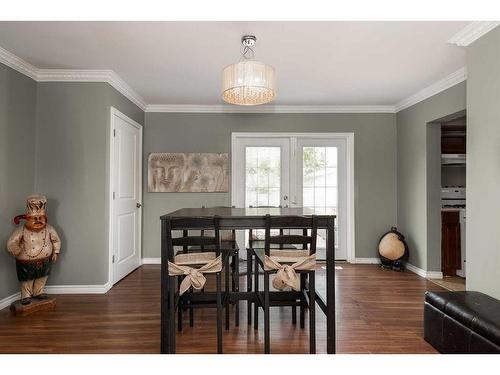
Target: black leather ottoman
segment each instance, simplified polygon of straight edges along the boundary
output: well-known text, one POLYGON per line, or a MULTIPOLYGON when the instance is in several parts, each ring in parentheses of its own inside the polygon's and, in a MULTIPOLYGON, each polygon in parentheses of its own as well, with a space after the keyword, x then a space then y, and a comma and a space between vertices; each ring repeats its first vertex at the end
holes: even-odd
POLYGON ((425 295, 424 320, 424 338, 441 353, 500 353, 500 301, 482 293, 470 291, 464 292, 433 292, 427 291, 425 295))

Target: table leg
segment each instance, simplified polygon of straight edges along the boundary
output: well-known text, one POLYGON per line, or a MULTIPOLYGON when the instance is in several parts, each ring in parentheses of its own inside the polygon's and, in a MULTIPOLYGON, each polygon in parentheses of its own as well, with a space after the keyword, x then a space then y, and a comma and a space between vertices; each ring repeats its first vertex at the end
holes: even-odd
POLYGON ((167 272, 167 241, 166 236, 167 230, 166 225, 166 221, 162 219, 161 224, 161 327, 160 336, 161 344, 160 351, 163 355, 170 352, 169 328, 168 319, 168 284, 169 278, 167 272))
POLYGON ((327 225, 326 261, 326 276, 327 314, 327 353, 332 354, 336 353, 335 332, 335 248, 334 227, 335 223, 333 217, 329 217, 327 225))

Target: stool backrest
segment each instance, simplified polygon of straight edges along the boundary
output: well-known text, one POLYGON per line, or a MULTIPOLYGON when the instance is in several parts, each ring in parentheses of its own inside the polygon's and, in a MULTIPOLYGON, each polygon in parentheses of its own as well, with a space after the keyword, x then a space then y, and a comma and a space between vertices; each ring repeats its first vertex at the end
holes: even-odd
POLYGON ((303 250, 308 249, 310 256, 316 252, 317 232, 317 215, 312 215, 311 217, 295 216, 277 216, 265 215, 265 254, 269 256, 272 243, 273 244, 278 244, 282 249, 284 245, 301 245, 303 250), (298 234, 284 234, 283 229, 288 229, 293 230, 302 229, 302 235, 298 234), (274 235, 271 234, 271 229, 280 229, 280 235, 274 235), (309 229, 310 231, 310 235, 308 235, 309 229))
MULTIPOLYGON (((249 229, 248 231, 249 235, 248 241, 249 243, 249 247, 252 248, 254 247, 254 241, 262 241, 262 239, 259 239, 258 235, 254 235, 254 233, 255 233, 253 229, 249 229)), ((254 206, 250 205, 249 208, 279 208, 283 207, 281 205, 277 206, 264 206, 266 205, 258 206, 254 206)), ((281 235, 284 233, 283 230, 284 229, 279 229, 280 236, 281 235)), ((280 245, 280 248, 283 248, 283 245, 280 245)))
MULTIPOLYGON (((236 230, 234 229, 230 229, 228 230, 221 230, 220 233, 220 238, 221 242, 230 242, 230 245, 232 249, 236 249, 236 230)), ((213 236, 213 231, 209 230, 201 230, 201 235, 204 236, 213 236)), ((217 206, 207 207, 203 205, 202 204, 202 208, 235 208, 235 206, 217 206)), ((204 247, 201 247, 202 251, 204 251, 204 247)))
POLYGON ((175 247, 182 247, 184 251, 190 246, 198 246, 202 248, 206 246, 210 247, 211 251, 215 251, 217 256, 221 254, 220 243, 220 216, 215 216, 213 217, 197 217, 175 218, 166 218, 167 255, 169 260, 172 261, 174 257, 175 247), (190 235, 191 230, 198 232, 210 230, 212 235, 190 235), (177 230, 182 230, 182 236, 178 237, 175 237, 173 232, 177 230))

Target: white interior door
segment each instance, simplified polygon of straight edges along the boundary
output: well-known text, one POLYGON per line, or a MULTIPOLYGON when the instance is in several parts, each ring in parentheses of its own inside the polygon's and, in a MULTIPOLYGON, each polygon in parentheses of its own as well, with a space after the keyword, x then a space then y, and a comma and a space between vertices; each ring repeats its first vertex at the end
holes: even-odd
POLYGON ((113 284, 141 265, 141 211, 142 193, 141 189, 142 143, 142 127, 116 110, 112 110, 112 150, 113 154, 112 163, 112 239, 111 256, 113 280, 113 284))
MULTIPOLYGON (((354 233, 353 206, 353 176, 348 174, 348 141, 350 134, 337 135, 330 133, 319 134, 295 133, 234 133, 233 137, 232 150, 232 204, 238 207, 261 206, 306 207, 314 214, 337 214, 335 230, 335 260, 354 260, 353 243, 354 233), (350 257, 348 248, 352 248, 350 257)), ((317 245, 318 259, 326 259, 326 230, 320 230, 317 245)), ((246 246, 247 241, 243 234, 239 234, 237 237, 239 246, 246 246)))

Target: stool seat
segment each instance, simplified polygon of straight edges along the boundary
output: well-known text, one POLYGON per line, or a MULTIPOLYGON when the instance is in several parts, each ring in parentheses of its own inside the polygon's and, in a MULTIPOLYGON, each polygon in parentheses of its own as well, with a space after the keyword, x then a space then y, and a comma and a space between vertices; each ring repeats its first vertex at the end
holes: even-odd
MULTIPOLYGON (((270 250, 270 258, 275 261, 279 263, 286 264, 292 264, 303 260, 309 256, 309 250, 295 250, 291 249, 287 250, 270 250)), ((254 253, 260 264, 264 264, 265 254, 265 249, 255 249, 254 253)))
POLYGON ((198 253, 180 253, 174 256, 174 263, 177 265, 183 265, 187 266, 198 265, 203 265, 208 263, 216 258, 216 252, 202 252, 198 253))
POLYGON ((270 250, 270 258, 277 262, 282 263, 295 263, 305 259, 310 256, 309 250, 290 250, 285 249, 281 250, 270 250))

